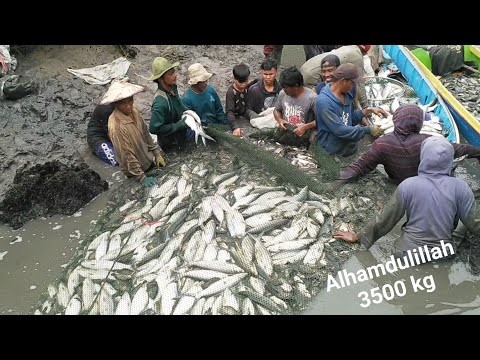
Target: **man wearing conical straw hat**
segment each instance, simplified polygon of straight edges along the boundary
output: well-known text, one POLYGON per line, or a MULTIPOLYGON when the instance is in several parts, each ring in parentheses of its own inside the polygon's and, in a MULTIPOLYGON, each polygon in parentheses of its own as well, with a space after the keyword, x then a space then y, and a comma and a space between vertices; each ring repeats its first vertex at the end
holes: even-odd
POLYGON ((103 97, 100 105, 114 103, 115 108, 108 121, 108 132, 116 152, 116 156, 119 163, 121 171, 128 177, 132 177, 146 186, 151 186, 156 184, 156 178, 152 177, 146 176, 145 172, 156 166, 159 167, 165 165, 165 161, 162 156, 160 147, 154 142, 149 132, 146 124, 134 104, 134 95, 145 90, 143 87, 123 81, 113 81, 110 87, 103 97))

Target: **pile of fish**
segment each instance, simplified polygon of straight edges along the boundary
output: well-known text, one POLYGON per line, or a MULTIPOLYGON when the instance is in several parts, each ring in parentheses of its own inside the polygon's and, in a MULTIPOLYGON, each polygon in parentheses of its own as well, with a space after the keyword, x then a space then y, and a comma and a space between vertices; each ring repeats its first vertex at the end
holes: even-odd
MULTIPOLYGON (((255 182, 245 166, 230 172, 223 172, 191 159, 190 165, 184 164, 159 178, 159 185, 134 191, 111 213, 100 234, 91 235, 92 240, 68 266, 64 276, 48 287, 48 293, 35 310, 35 314, 163 314, 291 314, 303 309, 319 290, 318 275, 326 281, 329 270, 340 264, 334 248, 339 242, 331 237, 331 232, 338 215, 371 206, 369 198, 347 199, 328 199, 311 192, 308 188, 298 189, 288 185, 280 186, 255 182)), ((338 227, 346 229, 347 225, 343 223, 338 227)))
POLYGON ((382 78, 378 77, 376 78, 371 78, 368 83, 368 79, 365 86, 367 95, 369 100, 384 100, 395 97, 401 97, 405 91, 405 87, 399 82, 393 83, 394 79, 382 78), (376 81, 371 81, 378 79, 376 83, 376 81), (385 83, 377 82, 382 81, 385 83))
POLYGON ((316 161, 312 156, 308 150, 304 148, 300 148, 292 146, 284 145, 274 141, 268 140, 257 140, 251 139, 257 146, 267 151, 270 151, 287 160, 293 165, 298 167, 303 170, 307 173, 312 174, 318 174, 318 165, 316 161))
MULTIPOLYGON (((433 112, 438 105, 436 99, 432 103, 425 105, 419 105, 424 113, 424 119, 422 128, 420 132, 422 134, 427 134, 435 136, 440 136, 445 137, 449 135, 439 117, 434 114, 433 112)), ((384 132, 382 136, 393 132, 394 130, 393 116, 390 112, 388 118, 382 118, 374 114, 372 115, 373 123, 374 125, 378 125, 384 132)), ((400 105, 397 98, 395 99, 392 106, 393 113, 400 105)))
POLYGON ((469 76, 465 75, 461 76, 455 76, 451 75, 446 77, 440 78, 440 80, 442 83, 456 98, 474 117, 480 120, 480 79, 475 76, 469 76))
POLYGON ((414 89, 408 85, 394 79, 378 76, 366 79, 366 92, 369 106, 379 107, 389 113, 393 113, 399 106, 409 104, 415 104, 420 105, 419 98, 414 89))

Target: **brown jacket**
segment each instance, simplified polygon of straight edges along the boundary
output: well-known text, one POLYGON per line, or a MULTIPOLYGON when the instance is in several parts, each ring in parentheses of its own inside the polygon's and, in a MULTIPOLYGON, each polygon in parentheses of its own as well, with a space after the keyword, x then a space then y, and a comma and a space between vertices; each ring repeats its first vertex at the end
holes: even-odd
POLYGON ((108 119, 108 133, 115 150, 115 155, 120 165, 121 171, 128 177, 133 177, 141 183, 146 176, 144 171, 148 170, 154 163, 156 156, 161 153, 159 145, 154 143, 147 126, 136 107, 133 108, 133 119, 126 115, 115 109, 108 119))

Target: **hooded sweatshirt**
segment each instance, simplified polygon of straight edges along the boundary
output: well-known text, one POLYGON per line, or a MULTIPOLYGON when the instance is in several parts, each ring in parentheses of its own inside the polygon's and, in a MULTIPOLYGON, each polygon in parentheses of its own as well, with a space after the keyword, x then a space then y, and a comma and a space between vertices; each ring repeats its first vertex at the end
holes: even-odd
POLYGON ((354 99, 351 93, 345 94, 345 104, 341 103, 339 98, 331 91, 331 87, 332 83, 328 83, 316 98, 315 108, 317 131, 317 139, 320 145, 330 154, 337 154, 347 156, 354 153, 358 142, 367 134, 371 132, 370 127, 357 126, 363 117, 362 111, 358 110, 354 110, 354 99))
MULTIPOLYGON (((417 175, 420 162, 420 150, 422 142, 431 136, 426 134, 418 134, 423 125, 424 114, 421 108, 416 105, 405 105, 398 108, 393 114, 394 132, 383 136, 375 140, 366 153, 363 154, 340 175, 340 180, 344 182, 349 182, 354 181, 375 169, 378 164, 382 164, 391 181, 397 185, 406 179, 417 175)), ((454 157, 457 158, 467 154, 469 158, 480 158, 480 148, 465 144, 452 144, 454 148, 454 157)))
POLYGON ((402 236, 396 240, 395 245, 398 249, 405 251, 426 245, 430 248, 439 246, 442 239, 447 243, 452 243, 452 233, 460 220, 468 226, 472 224, 470 212, 474 203, 474 194, 464 180, 450 176, 453 160, 454 148, 444 137, 429 137, 421 145, 421 160, 417 176, 405 180, 399 185, 392 198, 380 214, 361 231, 360 236, 361 242, 368 248, 378 239, 390 231, 406 213, 407 221, 402 227, 402 236))
POLYGON ((251 86, 248 91, 247 98, 247 104, 249 108, 258 114, 270 107, 274 107, 278 95, 282 89, 278 81, 276 79, 274 82, 274 92, 268 92, 265 88, 262 78, 257 83, 251 86))

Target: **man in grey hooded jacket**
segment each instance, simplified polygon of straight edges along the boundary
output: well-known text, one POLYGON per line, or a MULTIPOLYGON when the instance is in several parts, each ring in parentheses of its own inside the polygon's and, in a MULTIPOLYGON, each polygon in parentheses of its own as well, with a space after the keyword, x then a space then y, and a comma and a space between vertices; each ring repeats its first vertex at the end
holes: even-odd
POLYGON ((411 177, 403 181, 398 187, 390 200, 379 215, 372 220, 357 234, 353 232, 335 231, 332 236, 350 242, 359 241, 368 249, 380 238, 390 232, 406 212, 408 221, 402 226, 402 235, 394 243, 396 256, 402 256, 407 251, 426 246, 430 249, 439 246, 442 239, 446 244, 451 243, 455 247, 452 234, 460 219, 469 231, 480 235, 480 208, 475 204, 473 192, 464 180, 450 176, 454 155, 454 148, 444 137, 429 137, 423 141, 421 146, 420 163, 418 170, 418 176, 411 177))

